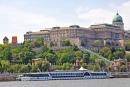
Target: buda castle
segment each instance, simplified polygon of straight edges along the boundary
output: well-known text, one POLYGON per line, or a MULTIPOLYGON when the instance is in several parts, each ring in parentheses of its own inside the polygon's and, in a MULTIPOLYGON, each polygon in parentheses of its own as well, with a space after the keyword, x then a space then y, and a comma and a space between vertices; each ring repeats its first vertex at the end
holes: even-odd
POLYGON ((72 46, 74 44, 78 46, 83 46, 89 49, 92 49, 94 46, 95 48, 94 43, 97 39, 100 43, 98 47, 103 47, 105 46, 117 48, 122 47, 124 48, 124 40, 130 40, 130 33, 129 31, 125 31, 124 28, 123 18, 117 13, 114 17, 112 21, 112 24, 103 23, 99 24, 90 25, 90 27, 86 28, 85 27, 81 27, 78 25, 71 25, 68 27, 58 27, 60 26, 53 27, 49 29, 39 30, 41 31, 35 32, 29 31, 24 34, 24 41, 29 40, 33 41, 38 37, 43 37, 45 45, 46 44, 49 48, 50 44, 51 43, 55 44, 52 46, 57 47, 62 47, 62 40, 69 40, 72 46))

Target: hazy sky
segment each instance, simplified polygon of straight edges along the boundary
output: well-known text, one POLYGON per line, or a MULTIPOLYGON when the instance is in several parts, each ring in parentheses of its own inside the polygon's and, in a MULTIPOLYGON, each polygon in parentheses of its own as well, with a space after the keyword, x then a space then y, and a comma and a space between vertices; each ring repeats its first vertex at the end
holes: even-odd
POLYGON ((46 28, 50 28, 54 26, 58 26, 63 27, 71 25, 76 24, 83 27, 88 27, 93 24, 98 23, 107 23, 111 24, 114 16, 116 15, 118 9, 119 16, 120 15, 121 15, 123 19, 125 30, 126 30, 130 29, 130 0, 0 0, 0 43, 3 43, 3 39, 6 35, 9 39, 9 42, 11 42, 12 36, 17 36, 18 38, 18 42, 23 42, 24 38, 23 35, 28 31, 38 31, 46 28))

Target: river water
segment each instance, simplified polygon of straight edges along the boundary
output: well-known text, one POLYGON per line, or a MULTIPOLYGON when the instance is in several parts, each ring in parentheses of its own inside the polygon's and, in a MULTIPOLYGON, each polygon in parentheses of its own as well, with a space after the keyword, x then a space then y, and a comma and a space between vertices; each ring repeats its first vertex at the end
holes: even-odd
POLYGON ((52 80, 48 81, 14 81, 4 82, 0 82, 0 87, 130 87, 130 78, 115 78, 113 79, 94 79, 78 80, 56 80, 50 81, 52 80))

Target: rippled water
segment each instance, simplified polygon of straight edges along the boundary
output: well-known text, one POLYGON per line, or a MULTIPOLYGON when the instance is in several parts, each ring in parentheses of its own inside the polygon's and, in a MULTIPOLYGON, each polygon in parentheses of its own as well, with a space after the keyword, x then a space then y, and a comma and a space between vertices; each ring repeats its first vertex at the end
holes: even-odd
POLYGON ((95 79, 79 80, 62 80, 46 81, 16 81, 4 82, 0 82, 0 87, 130 87, 130 78, 115 78, 113 79, 95 79))

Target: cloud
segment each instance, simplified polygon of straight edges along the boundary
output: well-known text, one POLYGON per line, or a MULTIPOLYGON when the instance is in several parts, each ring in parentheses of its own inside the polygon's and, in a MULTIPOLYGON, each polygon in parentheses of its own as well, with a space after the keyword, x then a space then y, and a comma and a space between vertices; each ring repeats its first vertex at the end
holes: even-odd
POLYGON ((38 14, 34 12, 28 12, 19 10, 19 9, 6 6, 2 6, 1 4, 0 9, 0 30, 1 28, 0 37, 0 43, 2 43, 2 38, 3 40, 4 36, 7 36, 9 39, 11 43, 12 36, 18 36, 18 40, 19 42, 23 42, 24 37, 23 36, 26 32, 30 30, 33 31, 38 31, 47 27, 47 28, 50 27, 56 26, 57 24, 61 26, 62 25, 67 25, 67 23, 61 22, 54 18, 50 17, 47 16, 42 14, 38 14))
POLYGON ((124 2, 121 6, 117 7, 120 9, 119 13, 120 11, 122 18, 123 16, 124 25, 126 30, 130 29, 130 9, 129 11, 130 5, 130 1, 129 1, 125 3, 124 2))
POLYGON ((88 25, 91 25, 97 23, 102 23, 106 22, 104 23, 110 23, 111 25, 114 16, 116 15, 116 11, 118 10, 119 14, 122 16, 124 24, 125 30, 126 30, 130 29, 130 23, 129 25, 130 21, 130 10, 129 12, 130 5, 130 1, 123 3, 119 6, 117 6, 113 4, 109 4, 106 10, 106 7, 105 9, 101 8, 91 9, 88 7, 81 7, 81 6, 76 9, 76 12, 78 16, 78 18, 88 21, 88 25))
POLYGON ((84 11, 88 11, 89 9, 89 7, 85 7, 79 6, 81 7, 78 7, 75 11, 80 14, 84 12, 84 11))
POLYGON ((93 23, 97 22, 101 23, 102 22, 107 22, 111 19, 108 18, 113 16, 110 16, 114 14, 113 13, 105 10, 103 9, 91 9, 89 10, 84 13, 79 14, 79 16, 78 17, 82 19, 90 21, 92 23, 93 21, 93 23))

